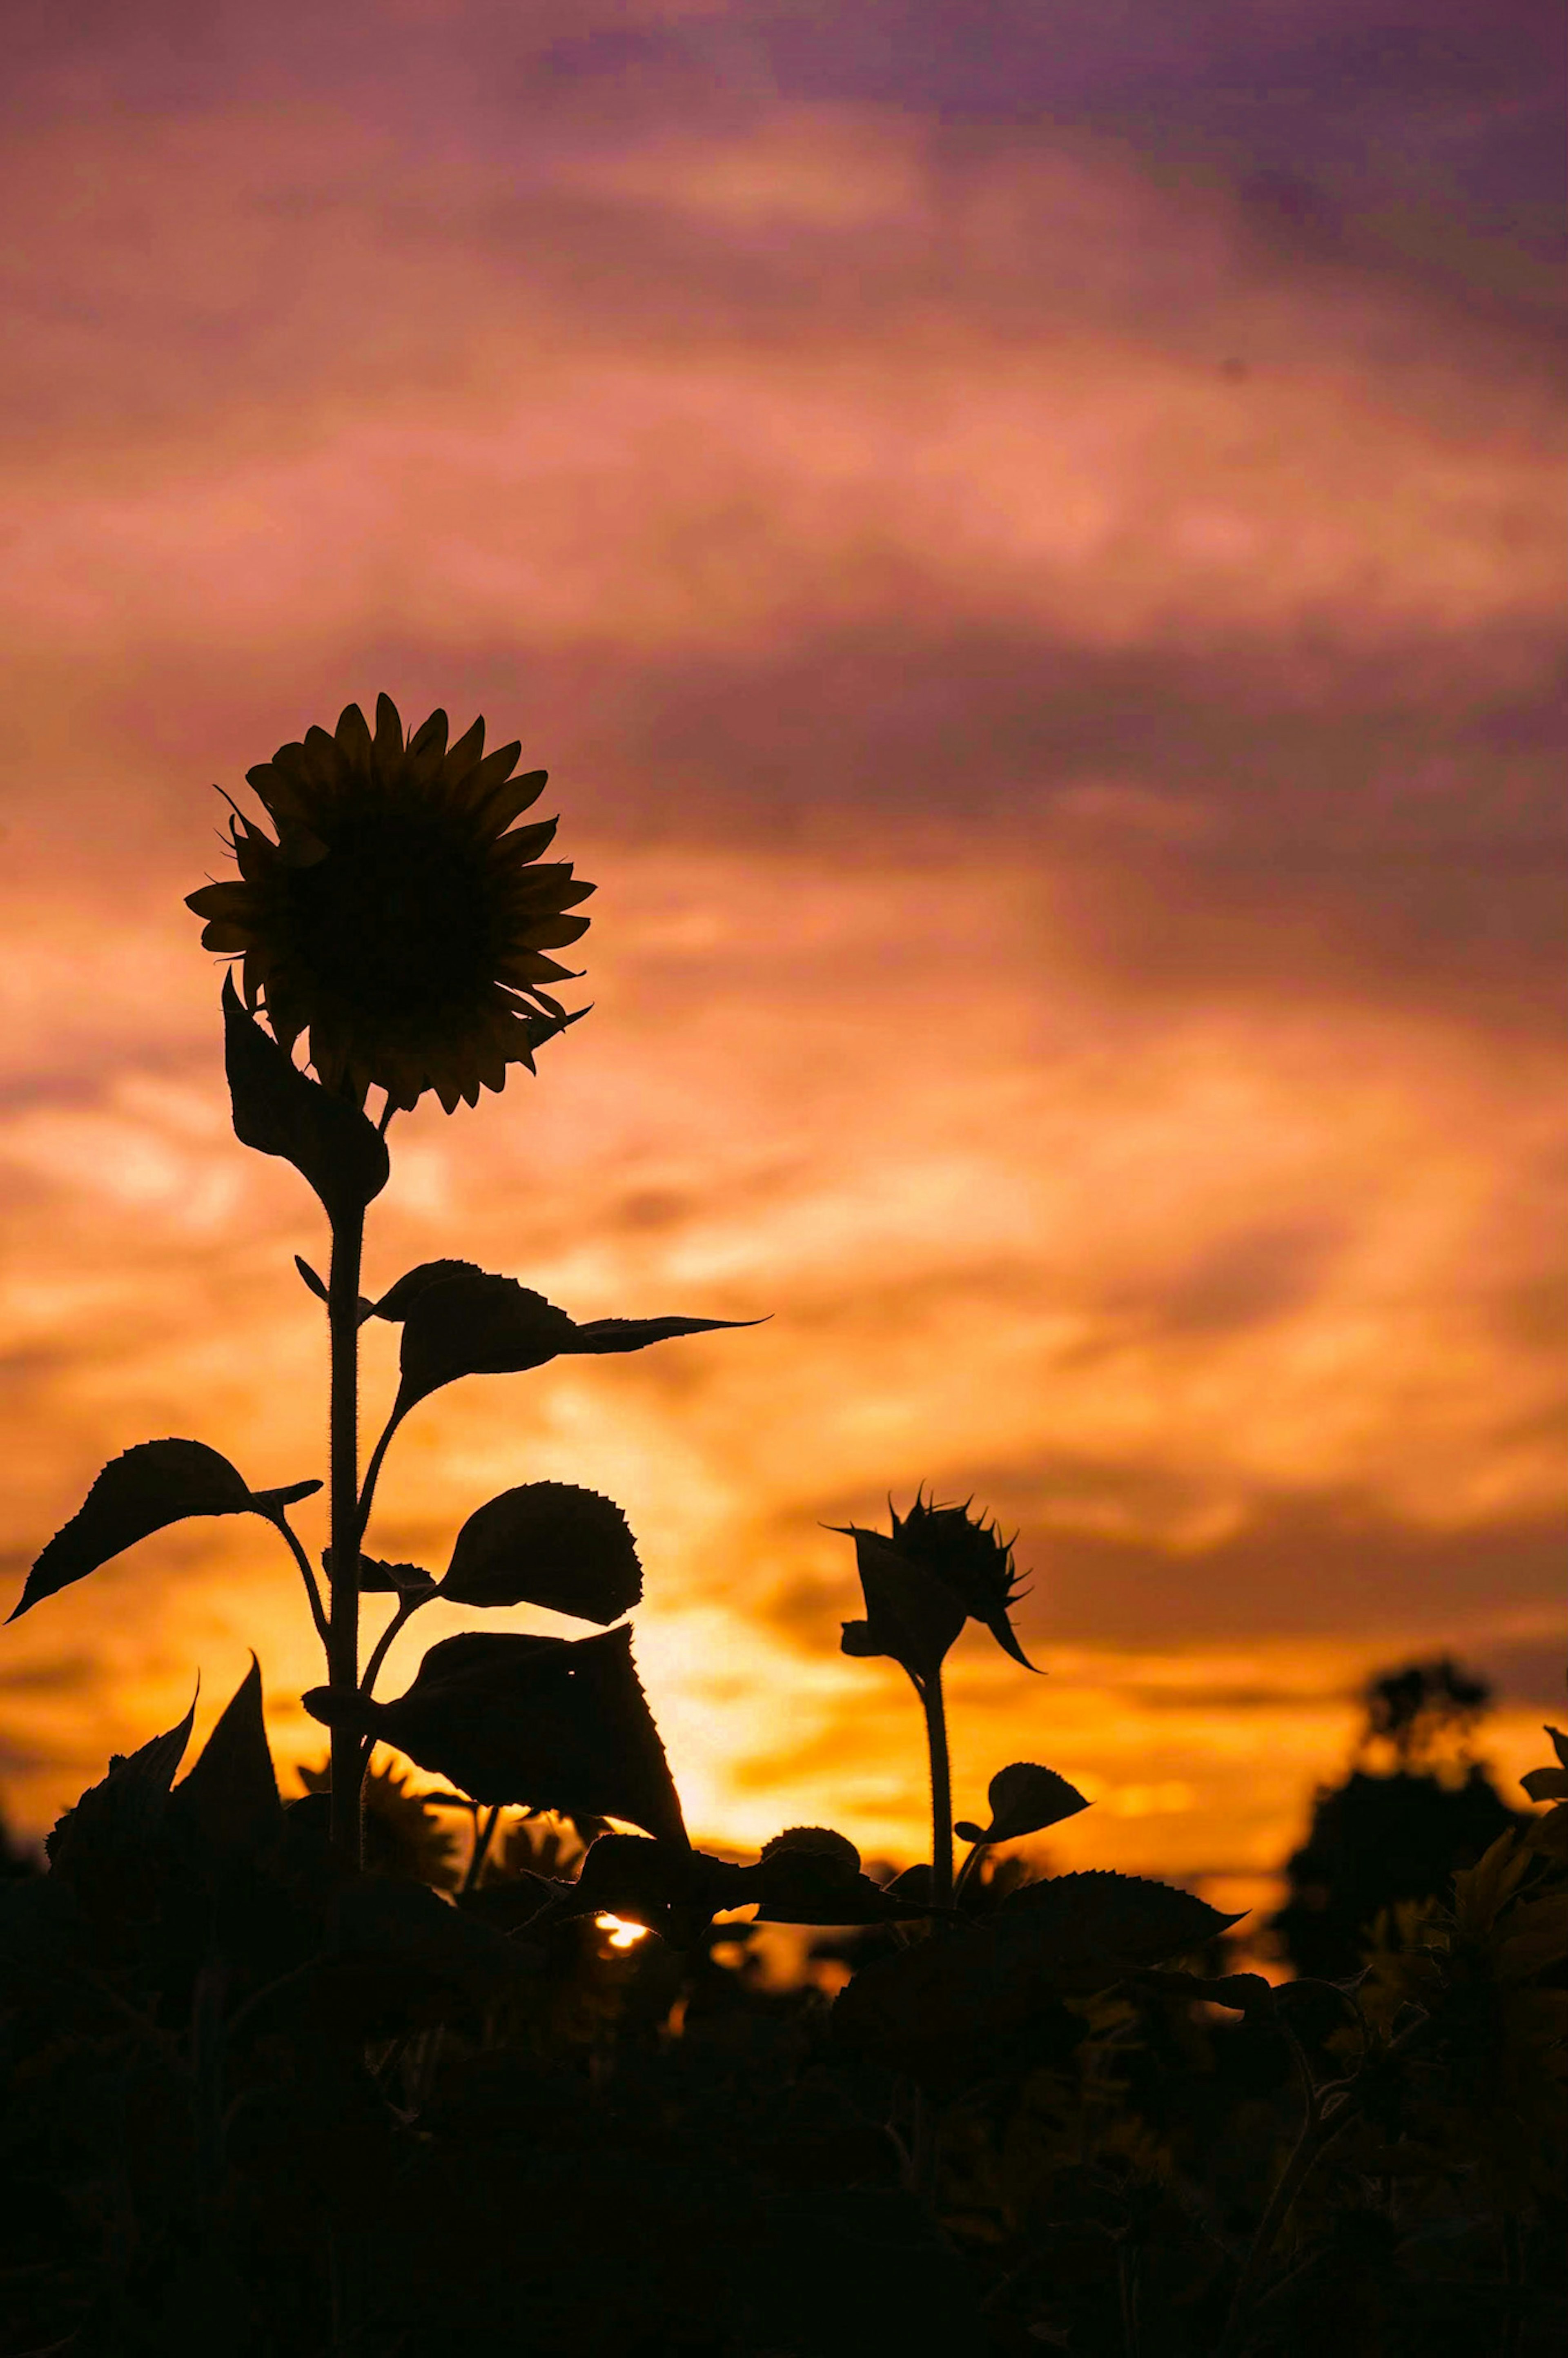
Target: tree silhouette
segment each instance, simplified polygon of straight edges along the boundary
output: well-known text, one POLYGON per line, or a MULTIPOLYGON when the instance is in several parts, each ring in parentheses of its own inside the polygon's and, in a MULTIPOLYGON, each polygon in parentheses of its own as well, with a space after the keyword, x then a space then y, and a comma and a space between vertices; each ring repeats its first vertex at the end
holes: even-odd
POLYGON ((1357 1973, 1379 1910, 1441 1894, 1455 1869, 1472 1866, 1499 1834, 1521 1822, 1470 1751, 1470 1736, 1490 1704, 1491 1688, 1444 1656, 1381 1672, 1368 1682, 1363 1694, 1367 1715, 1352 1769, 1341 1786, 1318 1790, 1307 1840, 1287 1862, 1290 1898, 1271 1923, 1297 1973, 1334 1980, 1357 1973))

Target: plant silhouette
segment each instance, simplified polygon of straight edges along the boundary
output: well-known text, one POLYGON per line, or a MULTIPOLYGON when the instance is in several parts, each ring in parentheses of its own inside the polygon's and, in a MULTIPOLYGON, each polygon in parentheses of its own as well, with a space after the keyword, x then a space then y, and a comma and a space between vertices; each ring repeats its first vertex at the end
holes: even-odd
POLYGON ((1307 1840, 1288 1861, 1289 1898, 1271 1922, 1297 1972, 1328 1978, 1355 1974, 1380 1914, 1391 1923, 1400 1904, 1438 1898, 1456 1869, 1472 1867, 1491 1844, 1522 1820, 1504 1801, 1482 1765, 1469 1756, 1468 1737, 1487 1707, 1489 1689, 1444 1657, 1379 1674, 1364 1691, 1367 1719, 1354 1768, 1342 1785, 1318 1791, 1307 1840))
MULTIPOLYGON (((151 1533, 192 1517, 256 1514, 297 1569, 326 1668, 304 1703, 329 1733, 330 1761, 280 1795, 254 1663, 189 1768, 194 1714, 114 1760, 49 1835, 46 1871, 0 1878, 0 2358, 846 2358, 871 2350, 1220 2358, 1322 2351, 1328 2331, 1379 2355, 1554 2349, 1563 2318, 1568 1742, 1526 1784, 1544 1816, 1511 1819, 1472 1863, 1407 1893, 1339 1979, 1217 1971, 1233 1918, 1168 1885, 1101 1870, 1040 1877, 1015 1847, 1088 1807, 1049 1766, 1005 1763, 955 1821, 942 1673, 971 1621, 1024 1672, 1012 1547, 983 1513, 918 1493, 884 1532, 848 1525, 864 1598, 842 1650, 901 1665, 922 1710, 932 1807, 930 1858, 899 1875, 871 1872, 835 1828, 787 1827, 747 1858, 696 1848, 633 1653, 642 1562, 622 1509, 589 1486, 524 1480, 469 1513, 442 1572, 370 1552, 378 1476, 406 1420, 438 1388, 755 1323, 683 1314, 579 1321, 516 1279, 443 1258, 363 1295, 365 1218, 391 1175, 393 1116, 425 1095, 470 1106, 578 1021, 549 995, 589 887, 540 860, 554 823, 514 827, 545 782, 435 714, 409 736, 384 696, 372 730, 355 706, 249 773, 276 834, 235 813, 238 877, 192 895, 208 946, 240 962, 221 1006, 236 1138, 305 1178, 329 1224, 328 1270, 297 1269, 324 1317, 330 1433, 325 1474, 263 1487, 200 1439, 142 1441, 112 1461, 29 1572, 16 1613, 43 1607, 151 1533), (524 1604, 598 1625, 586 1639, 470 1630, 432 1644, 401 1696, 376 1693, 392 1638, 439 1601, 482 1612, 524 1604), (397 1390, 362 1464, 358 1339, 373 1316, 400 1329, 397 1390), (765 1925, 808 1927, 846 1983, 774 1987, 758 1962, 765 1925), (290 1511, 325 1487, 330 1543, 313 1563, 290 1511), (361 1600, 385 1617, 364 1652, 361 1600)), ((1485 1700, 1450 1667, 1375 1690, 1373 1735, 1416 1781, 1485 1700)))

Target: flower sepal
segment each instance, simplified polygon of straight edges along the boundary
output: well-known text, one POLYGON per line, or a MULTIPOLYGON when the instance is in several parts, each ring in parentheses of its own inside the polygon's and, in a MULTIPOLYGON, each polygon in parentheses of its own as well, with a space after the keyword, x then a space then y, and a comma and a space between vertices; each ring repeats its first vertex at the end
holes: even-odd
POLYGON ((874 1531, 852 1526, 839 1528, 855 1541, 858 1567, 866 1605, 866 1619, 843 1624, 842 1651, 856 1658, 887 1657, 898 1662, 921 1687, 937 1675, 967 1617, 963 1605, 937 1574, 905 1555, 892 1541, 874 1531))
POLYGON ((288 1161, 308 1182, 332 1221, 359 1213, 384 1188, 391 1170, 385 1142, 358 1106, 331 1093, 300 1069, 244 1008, 230 974, 224 980, 225 1058, 236 1137, 252 1149, 288 1161))

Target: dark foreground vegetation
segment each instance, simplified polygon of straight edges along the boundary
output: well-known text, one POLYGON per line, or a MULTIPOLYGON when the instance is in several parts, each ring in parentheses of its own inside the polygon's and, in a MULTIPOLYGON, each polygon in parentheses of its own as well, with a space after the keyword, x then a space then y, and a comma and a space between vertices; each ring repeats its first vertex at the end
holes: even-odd
POLYGON ((780 2358, 878 2353, 1542 2353, 1561 2348, 1566 2305, 1563 2039, 1568 2008, 1568 1806, 1502 1835, 1438 1898, 1385 1906, 1362 1939, 1368 1963, 1345 1981, 1227 1974, 1200 1902, 1108 1875, 1026 1881, 1013 1854, 968 1875, 952 1918, 917 1915, 930 1871, 861 1886, 849 1846, 801 1833, 751 1867, 694 1857, 684 1878, 646 1842, 556 1816, 507 1814, 473 1872, 488 1815, 415 1796, 393 1771, 368 1780, 365 1869, 351 1870, 330 1844, 325 1795, 278 1800, 252 1675, 184 1780, 173 1783, 185 1729, 118 1763, 54 1830, 47 1875, 16 1873, 0 1894, 0 2353, 473 2357, 566 2352, 780 2358), (842 1995, 763 1985, 749 1920, 708 1918, 715 1900, 775 1915, 892 1918, 817 1932, 818 1953, 856 1966, 842 1995), (1174 1967, 1128 1965, 1140 1945, 1174 1948, 1174 1967))
POLYGON ((1011 1548, 983 1517, 918 1495, 887 1532, 850 1528, 865 1614, 843 1628, 844 1652, 898 1663, 923 1714, 933 1801, 930 1860, 881 1879, 832 1829, 787 1828, 750 1861, 695 1850, 631 1651, 642 1570, 621 1509, 575 1485, 524 1482, 470 1515, 441 1575, 367 1549, 379 1469, 406 1417, 447 1382, 655 1345, 727 1323, 688 1316, 579 1321, 514 1282, 450 1260, 422 1264, 373 1302, 361 1293, 365 1210, 388 1180, 391 1118, 433 1089, 450 1111, 575 1021, 545 993, 587 887, 537 863, 551 827, 511 827, 544 782, 433 716, 409 740, 384 698, 373 736, 355 707, 250 774, 277 836, 235 817, 240 881, 196 894, 210 946, 243 963, 223 996, 228 1073, 239 1140, 293 1166, 318 1194, 331 1233, 329 1275, 298 1267, 325 1315, 330 1362, 329 1545, 316 1566, 288 1519, 316 1480, 261 1490, 200 1441, 145 1442, 114 1460, 33 1566, 16 1612, 30 1611, 153 1531, 189 1516, 253 1512, 273 1526, 300 1575, 328 1673, 305 1704, 330 1732, 330 1761, 288 1802, 278 1792, 254 1667, 189 1768, 192 1716, 111 1766, 49 1835, 47 1871, 0 1877, 0 2358, 839 2358, 839 2353, 1068 2352, 1083 2358, 1539 2357, 1562 2346, 1568 2208, 1568 1743, 1526 1783, 1546 1815, 1514 1818, 1480 1772, 1436 1756, 1483 1698, 1445 1663, 1399 1672, 1372 1690, 1372 1758, 1320 1805, 1277 1928, 1303 1971, 1282 1985, 1226 1967, 1231 1920, 1179 1888, 1110 1872, 1027 1877, 1015 1846, 1087 1806, 1065 1779, 1034 1762, 1000 1768, 983 1818, 954 1818, 943 1693, 946 1659, 972 1623, 1021 1665, 1011 1548), (437 1598, 474 1609, 532 1605, 599 1628, 587 1639, 467 1632, 432 1646, 401 1697, 375 1693, 391 1636, 437 1598), (379 1441, 360 1465, 358 1333, 370 1316, 401 1328, 400 1381, 379 1441), (805 1927, 844 1985, 772 1990, 747 1962, 761 1923, 805 1927), (422 1797, 374 1759, 381 1745, 436 1781, 422 1797), (362 1664, 364 1598, 387 1617, 362 1664), (315 1078, 291 1057, 308 1030, 315 1078))

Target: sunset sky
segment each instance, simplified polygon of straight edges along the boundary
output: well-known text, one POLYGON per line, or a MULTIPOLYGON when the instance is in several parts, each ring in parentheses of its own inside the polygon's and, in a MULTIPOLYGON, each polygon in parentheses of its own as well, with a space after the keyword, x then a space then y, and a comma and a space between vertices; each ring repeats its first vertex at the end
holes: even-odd
MULTIPOLYGON (((755 1330, 455 1387, 416 1411, 391 1462, 372 1547, 442 1567, 458 1522, 492 1491, 541 1476, 589 1483, 623 1504, 647 1566, 636 1650, 695 1833, 738 1845, 827 1820, 882 1857, 917 1855, 925 1800, 918 1713, 899 1671, 837 1650, 858 1595, 845 1524, 927 1485, 1016 1526, 1033 1680, 971 1629, 951 1672, 958 1813, 1008 1759, 1047 1761, 1097 1803, 1048 1844, 1054 1863, 1149 1869, 1249 1905, 1349 1755, 1368 1671, 1447 1647, 1499 1685, 1487 1746, 1509 1795, 1563 1709, 1568 1168, 1562 943, 1563 351, 1556 12, 1540 0, 393 0, 375 7, 10 4, 0 169, 7 358, 0 386, 5 527, 0 1321, 6 1598, 108 1455, 163 1433, 211 1441, 261 1487, 323 1471, 322 1321, 289 1264, 325 1249, 304 1184, 233 1141, 221 1070, 217 969, 181 897, 224 869, 213 787, 384 687, 415 723, 437 703, 549 768, 561 852, 594 881, 580 1026, 478 1111, 401 1119, 368 1252, 372 1285, 443 1252, 520 1277, 575 1314, 769 1315, 755 1330)), ((258 1650, 280 1758, 320 1757, 296 1696, 320 1673, 295 1574, 259 1522, 186 1525, 38 1608, 0 1640, 0 1797, 35 1834, 106 1761, 181 1715, 199 1670, 205 1726, 258 1650)), ((385 1693, 460 1618, 437 1607, 393 1655, 385 1693)))

